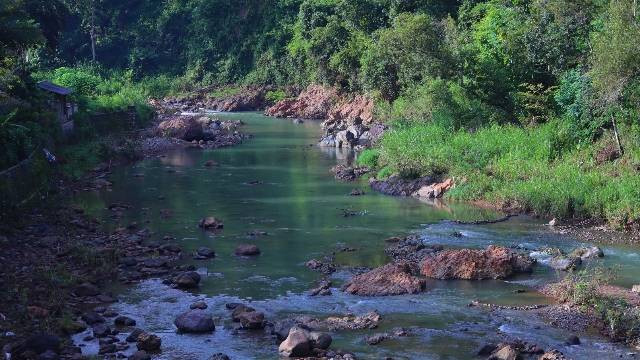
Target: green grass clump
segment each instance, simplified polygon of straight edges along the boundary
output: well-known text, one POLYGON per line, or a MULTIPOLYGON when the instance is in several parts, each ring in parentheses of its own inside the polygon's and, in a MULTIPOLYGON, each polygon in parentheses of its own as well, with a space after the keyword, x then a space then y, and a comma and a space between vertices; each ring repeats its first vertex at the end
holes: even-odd
POLYGON ((285 99, 287 97, 285 91, 281 89, 276 90, 268 91, 265 96, 265 99, 271 102, 275 103, 285 99))
POLYGON ((374 149, 366 149, 359 154, 357 158, 357 163, 358 165, 373 168, 377 167, 378 164, 379 154, 378 150, 374 149))
MULTIPOLYGON (((574 141, 570 129, 563 123, 557 120, 535 127, 522 127, 511 125, 495 125, 482 128, 474 132, 462 130, 452 131, 438 124, 430 123, 401 127, 389 132, 383 137, 379 150, 378 168, 387 169, 386 173, 429 175, 437 174, 456 177, 457 187, 447 195, 453 199, 468 200, 487 200, 499 205, 510 205, 544 216, 553 216, 565 218, 603 218, 615 225, 624 226, 640 219, 640 179, 634 166, 628 166, 630 155, 616 161, 599 165, 595 163, 595 154, 609 137, 606 133, 601 141, 587 144, 574 141)), ((628 153, 634 155, 633 147, 628 145, 628 153)))
POLYGON ((241 87, 234 87, 230 86, 228 87, 223 87, 216 89, 209 93, 210 98, 225 98, 239 94, 243 91, 241 87))

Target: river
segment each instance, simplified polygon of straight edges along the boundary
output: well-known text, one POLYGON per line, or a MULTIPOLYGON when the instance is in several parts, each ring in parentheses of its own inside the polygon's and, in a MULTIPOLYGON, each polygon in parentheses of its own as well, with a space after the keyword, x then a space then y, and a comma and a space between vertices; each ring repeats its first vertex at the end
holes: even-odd
MULTIPOLYGON (((343 349, 366 359, 469 359, 480 345, 507 337, 518 337, 546 348, 555 347, 571 358, 614 359, 626 356, 630 349, 609 343, 597 335, 579 334, 583 345, 570 347, 563 344, 569 333, 552 328, 524 312, 503 312, 498 316, 480 308, 469 308, 468 303, 475 299, 504 305, 524 305, 548 303, 548 299, 533 290, 533 286, 554 279, 562 275, 539 264, 533 274, 502 281, 429 281, 425 292, 417 295, 370 298, 347 295, 339 290, 340 284, 352 275, 347 271, 334 272, 332 296, 309 297, 306 292, 321 275, 306 268, 305 261, 336 252, 336 261, 342 265, 372 267, 388 262, 384 254, 385 238, 410 233, 419 234, 425 243, 478 248, 493 244, 534 248, 545 245, 570 250, 580 245, 575 239, 552 232, 535 219, 520 216, 503 223, 476 226, 455 224, 452 219, 469 220, 498 218, 501 214, 463 204, 427 204, 411 198, 395 198, 371 192, 365 181, 344 183, 335 180, 329 170, 337 162, 349 162, 355 154, 347 150, 320 148, 315 144, 321 133, 318 122, 293 123, 289 120, 269 118, 257 113, 220 113, 216 117, 245 121, 245 131, 256 136, 236 147, 205 151, 185 149, 115 170, 109 179, 114 183, 110 190, 79 194, 74 200, 110 228, 135 222, 152 230, 152 240, 162 242, 165 236, 172 236, 188 255, 202 245, 215 249, 217 257, 204 261, 185 256, 185 261, 196 265, 203 278, 199 291, 186 292, 170 288, 159 280, 148 280, 132 287, 116 288, 120 301, 111 308, 136 320, 139 327, 159 335, 164 343, 160 359, 205 359, 220 351, 235 359, 277 359, 277 346, 272 338, 259 332, 233 334, 229 313, 223 305, 229 302, 249 302, 272 322, 294 313, 320 317, 348 313, 360 314, 376 309, 382 316, 380 329, 333 332, 333 349, 343 349), (205 300, 216 321, 216 332, 205 335, 181 335, 176 333, 172 320, 197 300, 205 300), (389 340, 375 346, 367 345, 363 337, 400 326, 409 329, 412 336, 389 340), (233 250, 239 243, 253 243, 260 247, 262 255, 250 259, 233 256, 233 250), (203 216, 214 216, 224 221, 224 230, 215 233, 202 231, 196 225, 203 216), (134 205, 119 219, 112 219, 106 205, 117 202, 134 205), (348 196, 353 188, 365 190, 365 196, 348 196), (255 230, 268 232, 266 236, 251 237, 248 233, 255 230), (220 166, 206 167, 202 164, 212 159, 220 166), (344 216, 344 210, 355 212, 355 216, 344 216), (462 232, 462 237, 451 236, 456 231, 462 232), (347 247, 355 251, 339 251, 347 247)), ((634 247, 601 245, 606 255, 600 262, 621 267, 619 283, 629 287, 640 274, 639 251, 634 247)), ((84 347, 86 354, 97 350, 96 345, 87 343, 84 347)))

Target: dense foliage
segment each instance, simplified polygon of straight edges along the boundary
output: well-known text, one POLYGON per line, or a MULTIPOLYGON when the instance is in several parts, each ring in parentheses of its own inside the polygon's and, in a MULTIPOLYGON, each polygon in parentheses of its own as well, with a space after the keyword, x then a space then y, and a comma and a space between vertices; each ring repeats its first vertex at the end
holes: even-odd
MULTIPOLYGON (((518 203, 542 214, 602 216, 626 224, 639 218, 638 195, 632 190, 640 160, 640 7, 635 0, 322 0, 132 0, 19 0, 0 4, 0 132, 3 168, 25 156, 34 145, 52 134, 34 88, 34 79, 48 78, 78 89, 76 94, 90 112, 112 111, 134 105, 143 113, 145 99, 214 84, 266 84, 303 86, 319 82, 351 92, 367 93, 376 100, 378 118, 396 125, 367 162, 374 160, 384 176, 396 172, 411 176, 436 171, 468 176, 468 183, 457 191, 465 199, 493 198, 518 203), (614 148, 618 153, 616 163, 592 164, 599 151, 614 148), (569 188, 549 185, 558 182, 569 188)), ((269 95, 280 100, 285 93, 277 90, 269 95)))

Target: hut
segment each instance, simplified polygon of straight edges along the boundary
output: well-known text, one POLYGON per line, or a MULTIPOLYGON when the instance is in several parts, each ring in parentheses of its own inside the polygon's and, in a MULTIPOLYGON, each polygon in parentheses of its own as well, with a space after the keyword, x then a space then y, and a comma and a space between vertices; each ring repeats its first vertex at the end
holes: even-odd
POLYGON ((57 118, 62 130, 63 134, 68 134, 72 132, 74 127, 73 116, 77 111, 77 105, 71 101, 69 95, 73 93, 73 90, 53 83, 49 81, 42 81, 37 84, 39 88, 53 95, 52 96, 49 102, 52 110, 56 113, 57 118))

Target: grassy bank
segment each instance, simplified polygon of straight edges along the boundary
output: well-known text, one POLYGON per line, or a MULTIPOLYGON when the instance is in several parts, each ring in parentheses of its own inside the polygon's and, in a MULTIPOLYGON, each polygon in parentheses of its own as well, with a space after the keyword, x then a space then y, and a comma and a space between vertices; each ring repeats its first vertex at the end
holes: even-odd
MULTIPOLYGON (((594 143, 577 143, 573 141, 570 127, 559 121, 552 121, 536 127, 525 127, 510 125, 497 125, 484 127, 474 132, 462 130, 452 131, 435 123, 425 124, 399 125, 385 135, 377 148, 360 154, 359 163, 379 169, 378 178, 394 173, 409 177, 433 174, 455 177, 457 187, 445 195, 450 199, 470 201, 488 201, 496 205, 533 212, 542 216, 568 218, 601 218, 616 226, 628 226, 640 219, 640 178, 637 173, 638 151, 635 138, 631 136, 622 137, 626 155, 612 161, 597 161, 615 144, 612 134, 605 133, 594 143)), ((631 129, 621 129, 621 134, 632 134, 631 129)))
POLYGON ((609 285, 616 277, 615 271, 598 267, 585 269, 568 275, 562 281, 546 286, 543 291, 557 300, 593 317, 600 323, 601 331, 607 336, 617 341, 623 341, 630 345, 637 345, 640 338, 640 313, 635 303, 636 294, 629 290, 609 285))

